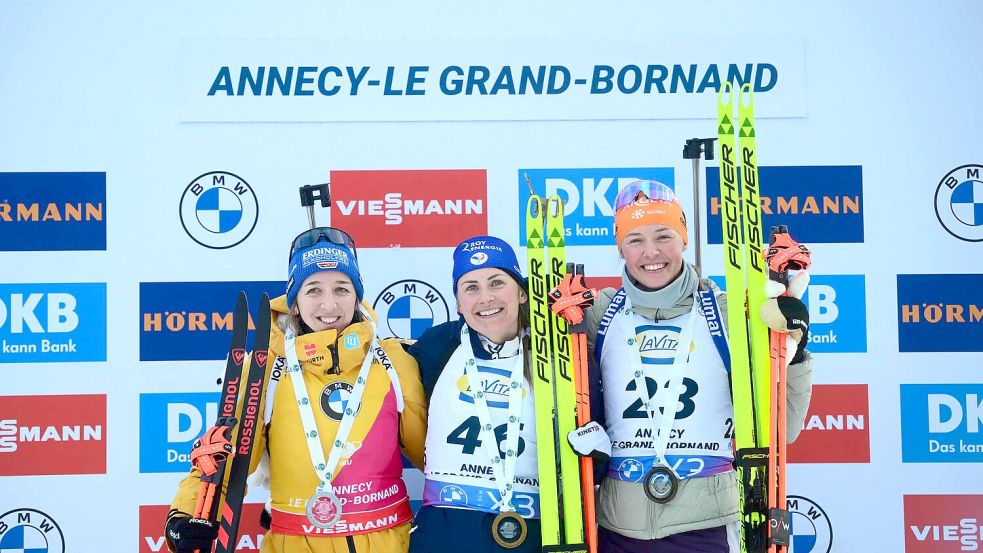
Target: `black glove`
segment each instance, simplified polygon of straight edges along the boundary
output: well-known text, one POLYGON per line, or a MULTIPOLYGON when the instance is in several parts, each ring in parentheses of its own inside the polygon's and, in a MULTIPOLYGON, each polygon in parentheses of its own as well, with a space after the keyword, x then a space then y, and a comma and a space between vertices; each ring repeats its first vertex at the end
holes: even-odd
POLYGON ((210 551, 213 544, 218 535, 219 523, 198 518, 182 517, 173 517, 166 523, 166 535, 168 540, 172 542, 177 553, 190 553, 197 550, 210 551))
POLYGON ((762 318, 768 327, 781 332, 788 333, 791 338, 797 342, 795 353, 790 360, 790 364, 800 363, 804 358, 804 353, 809 337, 809 315, 807 307, 800 299, 790 296, 779 296, 766 300, 762 307, 762 318))

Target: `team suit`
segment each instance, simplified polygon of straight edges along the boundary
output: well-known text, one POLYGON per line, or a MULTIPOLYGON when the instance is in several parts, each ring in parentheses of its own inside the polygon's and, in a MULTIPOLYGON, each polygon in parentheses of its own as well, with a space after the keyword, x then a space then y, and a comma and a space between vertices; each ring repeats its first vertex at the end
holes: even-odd
MULTIPOLYGON (((605 478, 601 482, 597 502, 600 550, 603 553, 722 553, 738 551, 739 487, 733 465, 734 407, 731 395, 729 365, 723 360, 729 356, 721 328, 726 332, 727 298, 711 281, 700 279, 695 268, 683 261, 677 276, 655 291, 642 286, 629 273, 627 262, 622 274, 622 293, 606 287, 586 314, 589 352, 600 362, 603 387, 605 426, 613 448, 605 478), (650 499, 645 492, 644 477, 655 465, 671 468, 679 479, 677 493, 663 504, 650 499), (669 389, 678 348, 689 347, 680 354, 680 386, 672 394, 679 394, 674 404, 669 389), (674 413, 667 439, 661 435, 663 416, 674 413), (649 376, 636 379, 633 365, 649 376), (694 307, 694 298, 698 288, 705 293, 694 307), (643 402, 650 402, 649 409, 642 408, 643 402)), ((618 194, 615 227, 620 252, 630 247, 632 257, 642 252, 645 260, 673 261, 673 243, 664 229, 667 226, 678 233, 683 250, 687 239, 685 217, 671 189, 654 181, 635 181, 618 194), (659 246, 646 245, 647 237, 660 236, 659 246)), ((806 334, 800 340, 787 370, 787 441, 794 441, 802 428, 811 396, 812 360, 805 348, 806 334)), ((633 257, 632 263, 645 263, 642 257, 633 257)))
MULTIPOLYGON (((402 474, 401 450, 416 466, 422 466, 427 409, 417 365, 395 338, 378 341, 396 371, 396 383, 377 359, 370 368, 364 395, 332 486, 344 503, 342 521, 328 532, 309 523, 304 506, 320 481, 312 466, 299 411, 286 368, 284 341, 288 309, 283 295, 271 302, 273 319, 267 375, 269 385, 260 408, 266 424, 256 436, 256 453, 268 451, 271 525, 261 544, 262 553, 362 553, 407 551, 412 514, 402 474), (401 395, 403 411, 397 411, 397 394, 401 395)), ((339 426, 346 389, 350 390, 365 356, 371 354, 372 326, 357 314, 354 322, 340 332, 334 329, 297 336, 296 350, 321 442, 328 450, 339 426)), ((193 468, 180 484, 168 517, 189 516, 193 512, 199 485, 200 472, 193 468)), ((255 471, 262 455, 253 454, 249 473, 255 471)), ((247 362, 242 375, 249 371, 247 362)))

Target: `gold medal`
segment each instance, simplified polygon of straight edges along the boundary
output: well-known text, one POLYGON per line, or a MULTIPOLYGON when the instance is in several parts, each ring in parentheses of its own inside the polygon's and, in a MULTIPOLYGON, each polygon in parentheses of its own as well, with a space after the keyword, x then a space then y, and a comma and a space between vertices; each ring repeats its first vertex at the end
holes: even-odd
POLYGON ((496 543, 505 548, 511 549, 520 546, 525 540, 528 534, 526 521, 514 512, 508 511, 502 511, 494 519, 492 525, 492 536, 496 543))

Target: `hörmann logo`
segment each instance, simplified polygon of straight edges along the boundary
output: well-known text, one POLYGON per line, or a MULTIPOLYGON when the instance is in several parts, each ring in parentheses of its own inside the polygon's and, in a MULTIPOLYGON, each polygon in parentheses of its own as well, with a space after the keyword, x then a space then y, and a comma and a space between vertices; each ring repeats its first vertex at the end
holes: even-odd
POLYGON ((331 219, 333 224, 344 228, 358 238, 357 245, 361 247, 431 247, 454 246, 466 237, 487 234, 487 195, 485 170, 391 170, 387 171, 331 171, 332 194, 331 219))
POLYGON ((983 462, 983 384, 902 384, 900 389, 901 413, 902 462, 983 462))
POLYGON ((140 473, 185 472, 190 469, 190 454, 193 443, 202 433, 214 423, 218 416, 220 393, 140 394, 140 473))
POLYGON ((870 463, 870 441, 868 423, 869 414, 867 385, 825 385, 815 384, 813 389, 812 397, 804 427, 795 442, 788 446, 789 463, 870 463))
POLYGON ((0 172, 0 251, 39 251, 106 250, 106 173, 4 173, 0 172))
POLYGON ((0 396, 0 476, 106 474, 106 395, 47 395, 43 396, 0 396))
POLYGON ((613 245, 615 241, 613 225, 614 203, 618 192, 635 180, 655 180, 672 187, 674 183, 674 168, 604 168, 570 169, 555 168, 551 169, 519 169, 518 174, 519 208, 519 236, 525 238, 525 208, 530 194, 526 179, 527 174, 534 190, 545 195, 558 194, 564 200, 565 240, 567 245, 613 245))
POLYGON ((971 242, 983 242, 983 180, 981 180, 981 171, 983 165, 973 164, 958 167, 946 174, 938 184, 935 196, 935 211, 939 221, 948 233, 957 238, 971 242))
POLYGON ((899 352, 983 352, 983 302, 980 292, 983 287, 983 274, 942 274, 938 275, 897 275, 898 310, 898 327, 899 352))
MULTIPOLYGON (((796 240, 803 243, 826 243, 833 242, 858 243, 864 241, 863 213, 862 168, 858 166, 759 166, 760 206, 763 228, 785 224, 794 231, 796 240)), ((722 244, 721 209, 738 210, 737 204, 729 203, 727 195, 721 200, 720 174, 717 168, 708 167, 706 171, 707 185, 706 209, 709 215, 706 225, 709 244, 722 244)), ((733 152, 724 152, 721 162, 726 172, 734 170, 726 165, 733 152)))
MULTIPOLYGON (((264 291, 273 297, 283 294, 286 284, 281 281, 241 281, 237 282, 206 282, 140 283, 140 361, 190 360, 221 360, 227 357, 236 298, 240 291, 245 291, 250 298, 259 298, 264 291)), ((249 321, 250 342, 252 335, 258 302, 252 302, 249 321)))
POLYGON ((60 284, 0 284, 0 363, 106 361, 106 285, 102 283, 64 283, 60 284))
POLYGON ((959 494, 961 495, 904 495, 905 553, 955 553, 969 551, 978 551, 983 549, 983 495, 959 494))

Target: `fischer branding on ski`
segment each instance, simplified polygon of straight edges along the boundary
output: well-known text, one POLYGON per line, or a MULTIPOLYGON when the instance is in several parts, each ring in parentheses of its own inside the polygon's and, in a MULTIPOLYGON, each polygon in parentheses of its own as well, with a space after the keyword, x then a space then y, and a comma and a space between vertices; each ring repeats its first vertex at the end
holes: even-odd
POLYGON ((723 82, 718 99, 718 131, 720 154, 721 197, 726 289, 731 299, 728 315, 732 394, 735 412, 735 450, 740 506, 741 548, 742 553, 764 552, 767 547, 767 492, 770 426, 769 415, 770 356, 767 328, 757 315, 764 300, 764 261, 762 257, 762 237, 752 93, 748 84, 742 87, 738 100, 737 129, 734 124, 733 101, 733 86, 723 82), (738 163, 741 168, 741 184, 737 180, 738 163), (740 137, 740 147, 738 151, 735 131, 740 137))
POLYGON ((571 344, 566 321, 552 313, 548 306, 548 291, 560 282, 565 272, 563 213, 563 201, 555 194, 545 202, 533 193, 527 203, 526 236, 529 280, 534 402, 536 407, 537 441, 543 552, 586 552, 578 458, 564 437, 576 427, 576 397, 571 360, 571 344))

